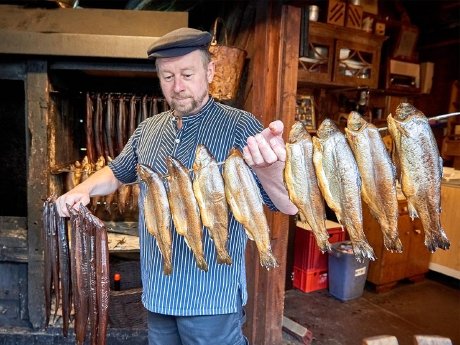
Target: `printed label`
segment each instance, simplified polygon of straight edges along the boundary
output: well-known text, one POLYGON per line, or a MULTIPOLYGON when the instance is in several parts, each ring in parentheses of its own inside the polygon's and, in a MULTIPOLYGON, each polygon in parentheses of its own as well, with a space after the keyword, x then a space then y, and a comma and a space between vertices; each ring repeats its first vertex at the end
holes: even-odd
POLYGON ((366 272, 366 268, 364 265, 364 267, 356 269, 355 272, 355 277, 357 277, 365 274, 366 272))

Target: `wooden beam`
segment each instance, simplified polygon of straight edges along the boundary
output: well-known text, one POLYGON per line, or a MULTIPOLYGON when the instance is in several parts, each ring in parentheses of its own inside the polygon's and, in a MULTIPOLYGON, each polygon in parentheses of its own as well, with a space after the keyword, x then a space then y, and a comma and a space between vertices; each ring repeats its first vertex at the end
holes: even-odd
MULTIPOLYGON (((253 100, 248 109, 257 116, 265 126, 277 119, 281 120, 285 125, 285 139, 294 121, 295 105, 295 99, 297 87, 297 72, 300 19, 300 8, 288 6, 283 6, 278 2, 272 2, 267 6, 266 1, 257 1, 256 21, 254 31, 254 53, 252 57, 252 92, 248 99, 253 100)), ((289 225, 289 217, 280 213, 267 211, 267 217, 272 234, 272 249, 280 265, 278 268, 268 271, 260 265, 257 250, 252 242, 248 243, 247 258, 247 273, 249 300, 247 307, 247 322, 245 326, 245 333, 251 344, 265 345, 276 345, 282 343, 282 320, 283 316, 287 242, 289 225)))

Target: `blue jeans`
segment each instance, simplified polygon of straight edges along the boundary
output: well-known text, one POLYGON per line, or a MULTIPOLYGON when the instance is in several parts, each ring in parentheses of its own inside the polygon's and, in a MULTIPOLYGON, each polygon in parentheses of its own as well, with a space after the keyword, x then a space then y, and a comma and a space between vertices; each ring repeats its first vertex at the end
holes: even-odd
POLYGON ((249 344, 242 332, 242 327, 245 321, 245 315, 242 306, 236 313, 216 315, 190 316, 172 316, 148 312, 148 341, 149 345, 208 345, 212 344, 227 345, 245 345, 249 344))

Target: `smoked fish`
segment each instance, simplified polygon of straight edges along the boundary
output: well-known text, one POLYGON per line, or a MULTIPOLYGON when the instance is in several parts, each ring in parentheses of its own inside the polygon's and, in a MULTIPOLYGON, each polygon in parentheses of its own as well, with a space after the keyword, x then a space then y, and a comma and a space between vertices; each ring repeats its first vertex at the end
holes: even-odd
POLYGON ((363 200, 368 206, 371 213, 378 222, 383 233, 384 245, 387 250, 394 252, 401 253, 403 248, 398 232, 398 205, 396 183, 396 170, 393 164, 378 129, 374 125, 369 123, 357 112, 351 111, 348 117, 347 126, 345 129, 347 140, 352 150, 357 163, 361 178, 362 184, 361 190, 363 200))
POLYGON ((400 162, 401 175, 400 179, 402 191, 408 202, 409 215, 413 218, 419 217, 423 226, 425 235, 425 244, 429 251, 433 252, 438 248, 449 249, 450 243, 441 224, 440 218, 441 208, 441 183, 443 167, 443 161, 439 154, 437 144, 427 119, 424 114, 409 103, 402 103, 397 107, 395 118, 391 114, 387 117, 388 129, 395 143, 396 149, 400 162))
POLYGON ((286 145, 286 160, 284 172, 284 178, 289 197, 293 204, 297 206, 300 220, 309 224, 315 237, 318 246, 321 251, 325 252, 330 250, 329 235, 326 229, 325 222, 326 217, 324 201, 319 188, 313 164, 313 146, 311 137, 303 124, 299 121, 292 126, 289 135, 289 141, 286 145))
POLYGON ((147 229, 151 235, 155 237, 159 249, 163 257, 163 271, 165 275, 170 275, 173 269, 172 260, 172 246, 171 223, 171 213, 168 201, 167 192, 161 177, 155 172, 146 166, 139 164, 137 167, 138 174, 146 189, 145 196, 143 201, 144 209, 144 217, 147 229))
POLYGON ((340 224, 344 225, 350 236, 354 253, 356 259, 361 262, 366 259, 375 260, 375 254, 368 242, 363 230, 363 226, 361 196, 361 180, 356 162, 352 152, 344 136, 339 130, 333 121, 329 119, 325 119, 318 128, 317 136, 313 137, 314 152, 313 157, 315 169, 319 184, 320 189, 328 205, 335 213, 340 224))
POLYGON ((168 198, 173 220, 177 233, 185 238, 185 241, 193 253, 197 264, 200 269, 204 271, 208 271, 208 266, 204 255, 202 239, 202 222, 200 216, 200 212, 198 204, 193 192, 192 182, 187 168, 178 160, 171 156, 166 159, 169 185, 168 198))
POLYGON ((201 218, 204 226, 208 229, 210 236, 215 244, 217 256, 217 263, 231 265, 232 261, 227 249, 228 231, 228 205, 226 201, 224 182, 217 163, 214 157, 204 145, 198 145, 193 166, 194 175, 193 184, 193 190, 200 209, 201 218))
POLYGON ((243 225, 249 239, 254 240, 259 253, 261 265, 268 269, 277 267, 278 263, 272 253, 269 234, 270 231, 263 207, 263 200, 258 186, 251 170, 245 162, 241 153, 238 149, 233 148, 224 163, 223 175, 225 186, 225 192, 227 201, 236 220, 243 225))

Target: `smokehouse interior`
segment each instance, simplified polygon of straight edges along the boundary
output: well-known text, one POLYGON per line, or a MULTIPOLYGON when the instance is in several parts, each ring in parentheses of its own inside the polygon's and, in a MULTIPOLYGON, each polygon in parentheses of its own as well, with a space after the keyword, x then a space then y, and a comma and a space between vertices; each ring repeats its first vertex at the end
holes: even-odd
POLYGON ((13 0, 0 2, 0 278, 0 345, 69 344, 122 344, 381 345, 460 345, 460 2, 451 0, 13 0), (161 328, 154 315, 170 317, 178 331, 182 320, 212 319, 194 329, 195 339, 179 334, 177 342, 161 340, 152 330, 161 328), (214 343, 206 337, 223 332, 225 322, 213 318, 232 315, 243 343, 221 335, 214 343), (99 179, 101 189, 67 203, 74 196, 99 179), (204 64, 179 65, 195 57, 204 64))

